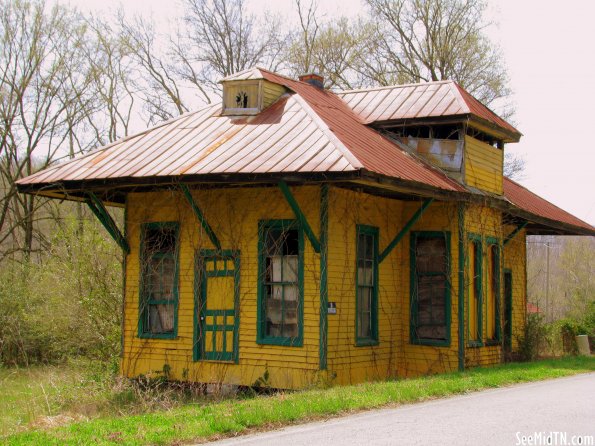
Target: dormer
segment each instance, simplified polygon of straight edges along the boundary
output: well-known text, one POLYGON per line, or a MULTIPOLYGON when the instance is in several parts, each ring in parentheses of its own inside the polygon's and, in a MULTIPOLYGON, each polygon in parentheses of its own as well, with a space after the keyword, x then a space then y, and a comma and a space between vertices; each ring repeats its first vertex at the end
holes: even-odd
POLYGON ((449 176, 472 189, 498 195, 503 195, 503 174, 504 144, 519 141, 522 133, 482 104, 454 81, 441 81, 348 91, 339 94, 360 118, 365 123, 384 133, 405 149, 444 171, 449 176))
POLYGON ((265 79, 261 69, 257 68, 252 68, 227 77, 220 81, 223 88, 223 92, 222 96, 223 100, 222 114, 235 116, 240 115, 255 115, 271 105, 287 92, 284 86, 271 82, 265 79))

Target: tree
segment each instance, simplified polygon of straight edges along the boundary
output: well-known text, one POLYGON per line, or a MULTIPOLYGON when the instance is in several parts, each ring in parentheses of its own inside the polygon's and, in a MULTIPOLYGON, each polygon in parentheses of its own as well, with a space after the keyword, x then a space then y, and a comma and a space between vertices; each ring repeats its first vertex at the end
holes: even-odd
POLYGON ((508 80, 500 52, 485 34, 486 21, 483 16, 487 4, 482 0, 366 0, 370 10, 370 19, 377 23, 375 38, 369 42, 368 58, 360 60, 359 72, 373 82, 383 85, 405 82, 436 81, 450 79, 455 81, 486 105, 509 95, 508 80))
POLYGON ((79 50, 84 33, 77 15, 60 6, 56 6, 46 13, 42 1, 31 2, 18 0, 13 2, 0 1, 0 182, 2 189, 0 200, 0 244, 3 248, 0 260, 5 256, 20 251, 27 256, 33 251, 36 234, 36 213, 43 200, 27 195, 17 194, 15 183, 18 179, 50 164, 68 143, 68 128, 73 126, 76 119, 67 110, 75 111, 76 92, 83 90, 75 83, 84 82, 84 78, 72 76, 72 64, 79 60, 79 50))

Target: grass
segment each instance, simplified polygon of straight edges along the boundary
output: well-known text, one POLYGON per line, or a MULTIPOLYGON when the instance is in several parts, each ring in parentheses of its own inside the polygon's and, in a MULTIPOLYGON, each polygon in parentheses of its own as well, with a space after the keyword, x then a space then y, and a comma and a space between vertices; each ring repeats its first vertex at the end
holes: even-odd
POLYGON ((414 402, 460 394, 518 383, 568 376, 579 373, 595 371, 595 357, 569 357, 560 359, 511 364, 490 368, 411 379, 369 383, 353 386, 337 387, 213 402, 206 404, 203 399, 197 403, 188 403, 166 410, 134 415, 102 417, 88 421, 71 423, 57 428, 31 430, 6 436, 2 440, 10 445, 37 444, 61 444, 135 445, 156 444, 169 445, 195 441, 202 441, 228 435, 328 417, 356 411, 414 402))

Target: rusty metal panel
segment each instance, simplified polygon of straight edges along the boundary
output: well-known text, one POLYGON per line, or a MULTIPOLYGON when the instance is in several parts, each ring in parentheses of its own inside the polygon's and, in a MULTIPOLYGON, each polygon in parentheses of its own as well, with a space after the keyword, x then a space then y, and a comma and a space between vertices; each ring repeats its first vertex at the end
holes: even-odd
POLYGON ((448 80, 388 87, 349 91, 337 93, 353 110, 363 122, 368 124, 381 121, 448 116, 466 115, 471 114, 478 117, 520 136, 520 132, 514 127, 491 111, 453 81, 448 80))
POLYGON ((528 212, 541 217, 575 226, 595 232, 595 228, 583 221, 535 194, 519 184, 508 178, 503 177, 503 188, 505 198, 517 207, 528 212))

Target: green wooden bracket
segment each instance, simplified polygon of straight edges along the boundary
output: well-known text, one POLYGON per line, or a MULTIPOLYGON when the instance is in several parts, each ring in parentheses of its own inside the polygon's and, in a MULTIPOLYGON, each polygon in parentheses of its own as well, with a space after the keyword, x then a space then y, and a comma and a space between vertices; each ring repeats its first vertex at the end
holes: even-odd
POLYGON ((383 251, 379 256, 379 263, 381 263, 390 253, 398 244, 401 240, 410 230, 423 214, 427 208, 434 200, 433 198, 425 199, 420 208, 416 212, 405 225, 402 229, 389 244, 383 251))
POLYGON ((286 183, 282 180, 278 185, 286 199, 293 211, 300 224, 313 247, 316 253, 320 253, 320 244, 318 240, 314 234, 305 216, 301 210, 298 204, 286 183))
POLYGON ((130 248, 126 239, 123 235, 99 198, 94 193, 90 192, 87 194, 88 198, 85 202, 111 236, 126 254, 130 254, 130 248))
POLYGON ((198 206, 191 193, 189 189, 186 184, 181 184, 180 187, 185 197, 189 203, 195 215, 199 221, 203 229, 204 229, 212 243, 215 246, 217 250, 221 251, 221 246, 219 241, 217 237, 198 206))
POLYGON ((528 221, 524 221, 524 222, 519 224, 508 236, 504 239, 503 244, 505 246, 522 230, 528 225, 528 221))

